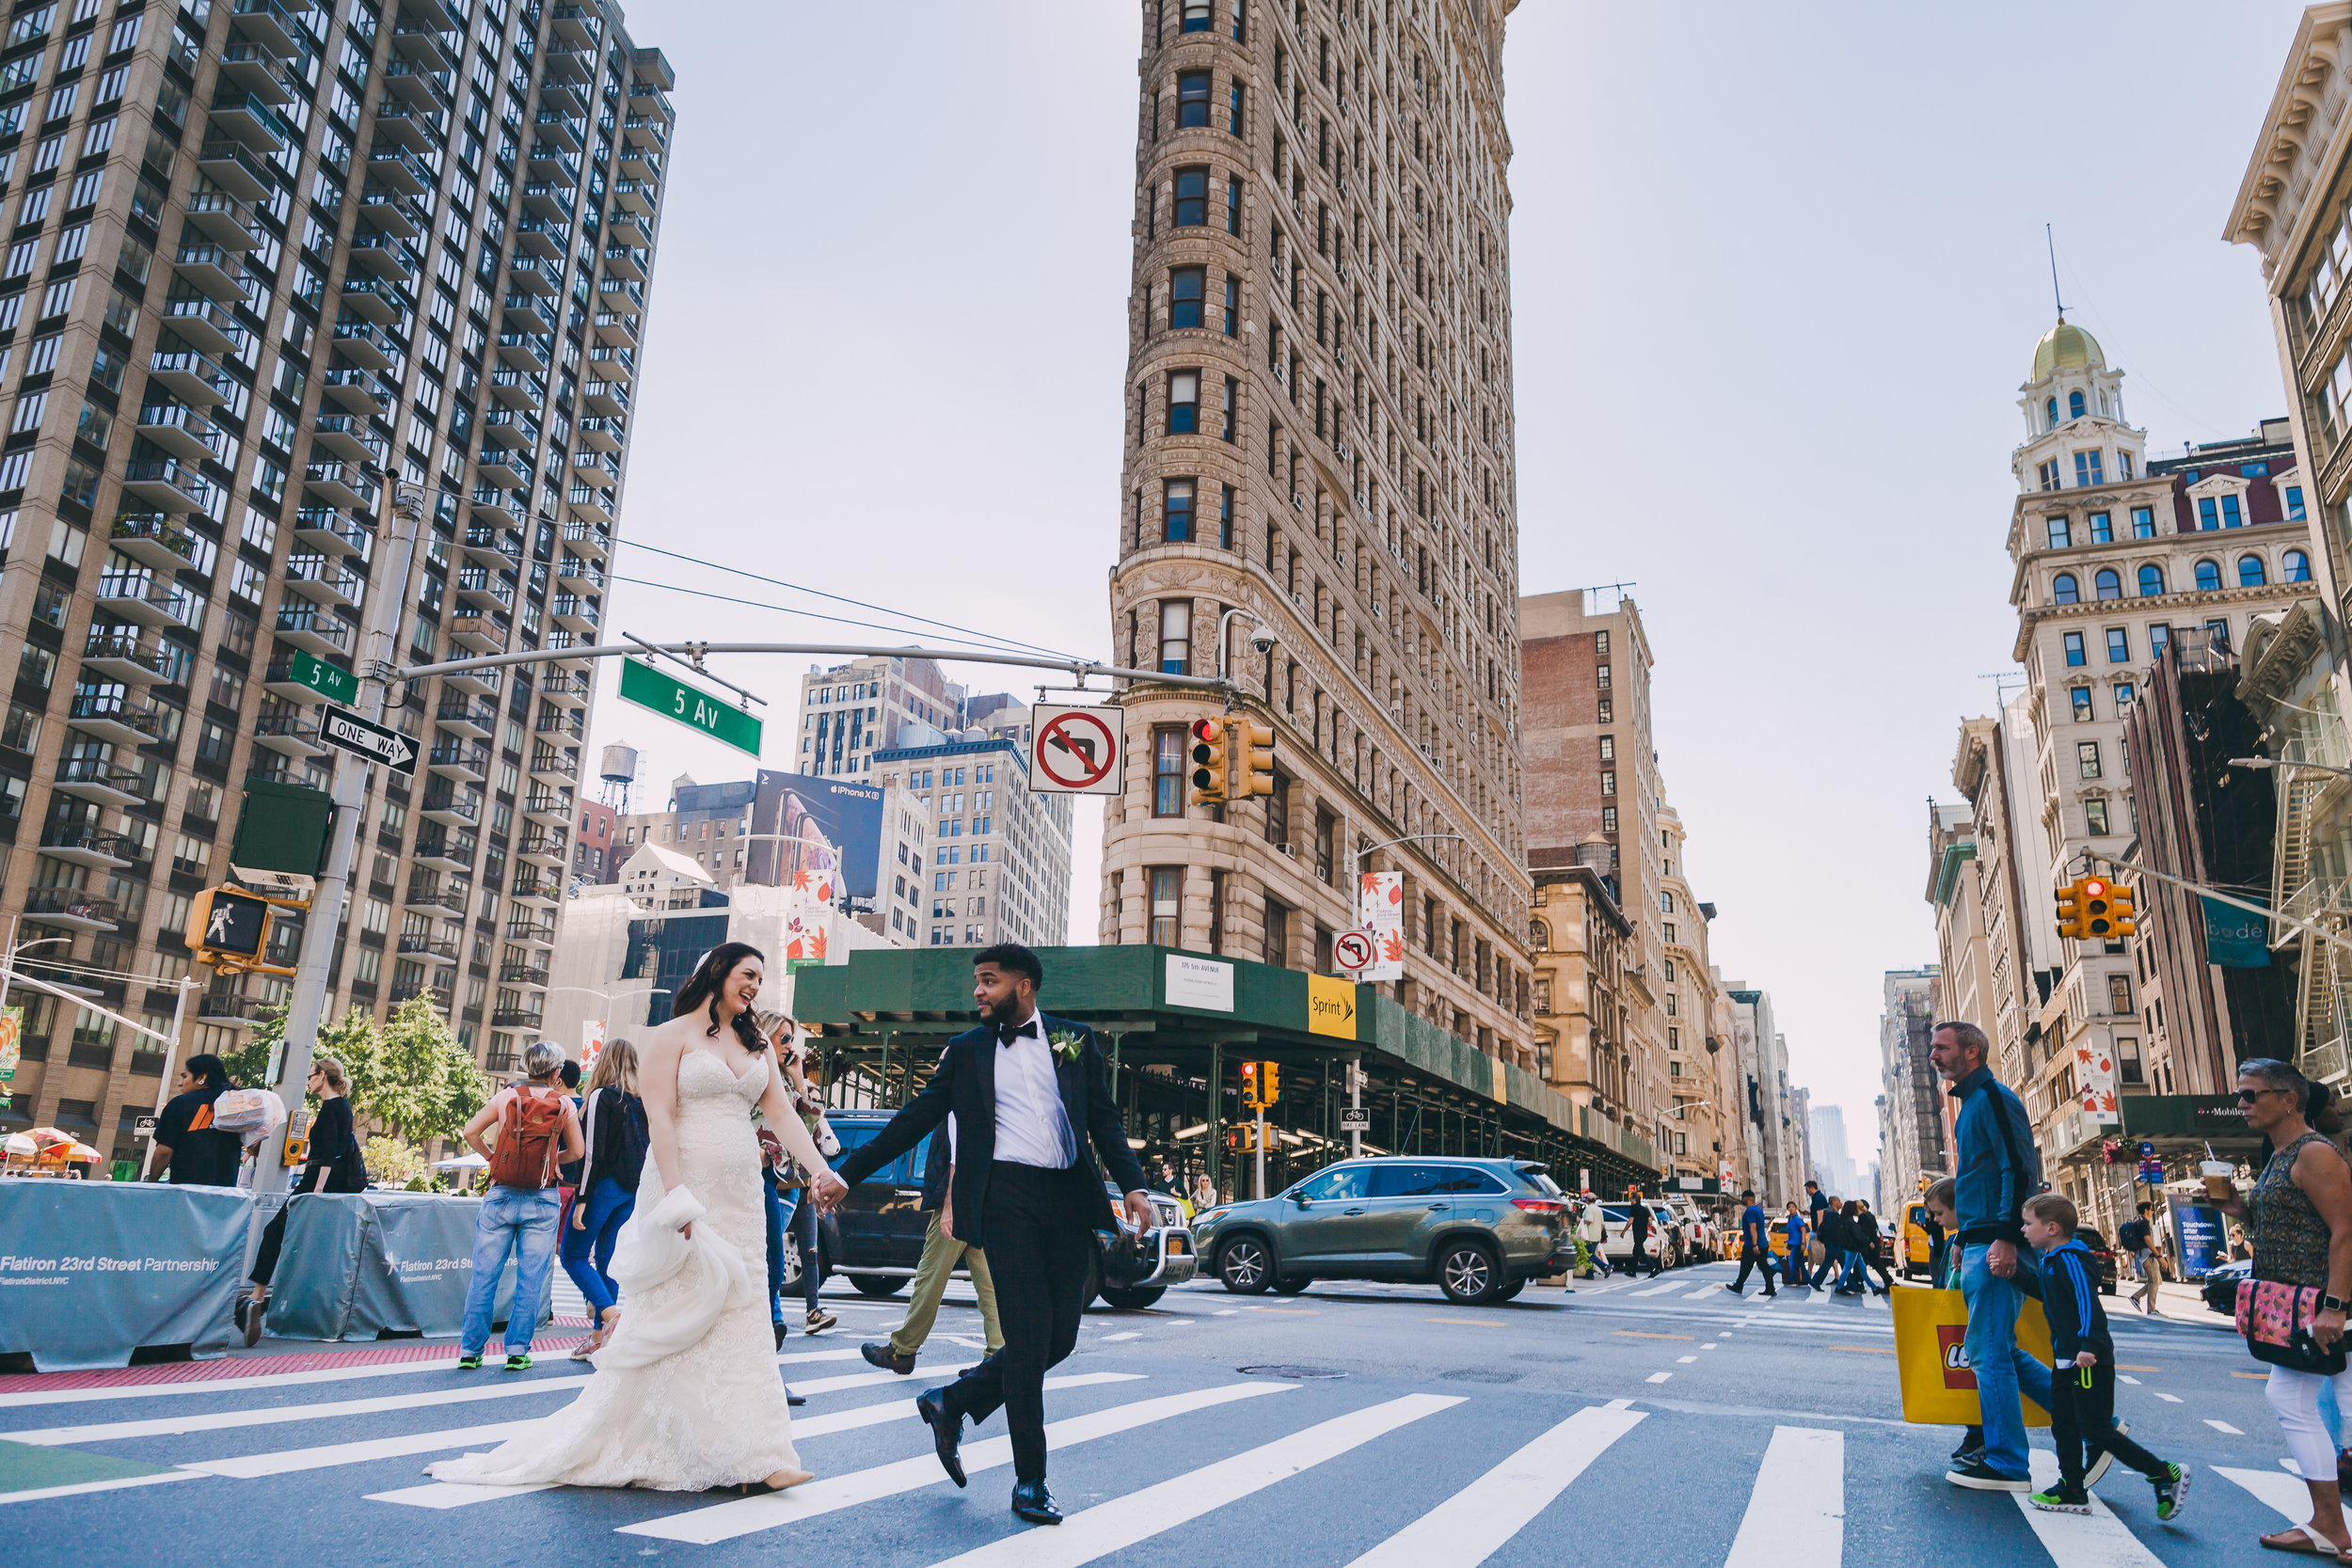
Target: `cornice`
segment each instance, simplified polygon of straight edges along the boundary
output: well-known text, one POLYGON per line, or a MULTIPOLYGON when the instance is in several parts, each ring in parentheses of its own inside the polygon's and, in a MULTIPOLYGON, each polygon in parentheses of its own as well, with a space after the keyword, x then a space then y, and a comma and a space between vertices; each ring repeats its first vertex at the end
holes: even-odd
POLYGON ((2307 154, 2314 130, 2327 130, 2329 151, 2345 128, 2339 96, 2336 120, 2323 127, 2316 122, 2329 97, 2330 79, 2336 75, 2347 24, 2352 22, 2352 3, 2338 2, 2309 7, 2303 14, 2221 236, 2226 242, 2251 244, 2261 251, 2266 279, 2308 223, 2312 204, 2307 202, 2291 232, 2280 230, 2280 203, 2307 154))

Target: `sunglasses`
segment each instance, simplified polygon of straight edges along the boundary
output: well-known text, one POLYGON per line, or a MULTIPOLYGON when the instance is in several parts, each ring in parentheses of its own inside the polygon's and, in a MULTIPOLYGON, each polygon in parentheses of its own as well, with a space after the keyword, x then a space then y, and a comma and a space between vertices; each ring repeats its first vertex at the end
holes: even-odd
POLYGON ((2235 1098, 2239 1103, 2250 1103, 2265 1094, 2285 1094, 2293 1091, 2272 1088, 2265 1088, 2257 1090, 2241 1089, 2236 1091, 2235 1098))

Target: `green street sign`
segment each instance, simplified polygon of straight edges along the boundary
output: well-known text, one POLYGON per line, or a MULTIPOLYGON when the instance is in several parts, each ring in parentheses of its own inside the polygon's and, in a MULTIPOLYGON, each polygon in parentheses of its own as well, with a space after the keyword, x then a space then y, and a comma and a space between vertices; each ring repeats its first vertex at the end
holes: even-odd
POLYGON ((318 693, 330 701, 347 705, 357 705, 360 684, 355 674, 306 652, 294 650, 290 653, 287 674, 292 681, 318 693))
POLYGON ((755 758, 760 757, 762 721, 728 701, 699 690, 635 658, 623 660, 619 694, 622 700, 661 714, 755 758))

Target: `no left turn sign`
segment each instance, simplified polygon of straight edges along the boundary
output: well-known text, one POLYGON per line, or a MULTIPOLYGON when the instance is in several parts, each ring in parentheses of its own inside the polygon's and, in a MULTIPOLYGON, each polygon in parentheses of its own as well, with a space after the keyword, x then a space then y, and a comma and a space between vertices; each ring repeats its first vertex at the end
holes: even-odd
POLYGON ((1123 711, 1115 707, 1077 707, 1041 705, 1034 707, 1029 787, 1034 792, 1117 795, 1125 787, 1120 757, 1123 711))
POLYGON ((1333 942, 1333 955, 1336 965, 1344 972, 1354 974, 1371 965, 1375 958, 1375 943, 1368 933, 1351 930, 1340 934, 1333 942))

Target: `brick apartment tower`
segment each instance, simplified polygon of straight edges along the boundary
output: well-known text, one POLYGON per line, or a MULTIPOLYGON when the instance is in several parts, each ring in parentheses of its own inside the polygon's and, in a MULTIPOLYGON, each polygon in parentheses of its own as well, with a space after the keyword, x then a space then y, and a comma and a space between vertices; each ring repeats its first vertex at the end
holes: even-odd
POLYGON ((1107 811, 1101 929, 1104 942, 1156 942, 1328 973, 1330 934, 1353 925, 1350 851, 1409 834, 1459 834, 1468 842, 1408 844, 1372 852, 1366 866, 1406 872, 1408 949, 1401 1003, 1486 1052, 1533 1067, 1525 945, 1530 893, 1521 843, 1507 163, 1500 73, 1507 0, 1151 0, 1142 7, 1138 155, 1119 560, 1110 589, 1114 648, 1122 664, 1188 674, 1230 670, 1248 688, 1247 715, 1274 727, 1281 776, 1277 795, 1216 810, 1188 808, 1180 771, 1183 725, 1216 704, 1141 681, 1126 695, 1127 791, 1107 811), (1253 621, 1275 635, 1268 654, 1250 647, 1253 621))

